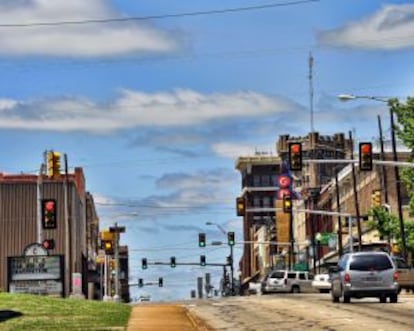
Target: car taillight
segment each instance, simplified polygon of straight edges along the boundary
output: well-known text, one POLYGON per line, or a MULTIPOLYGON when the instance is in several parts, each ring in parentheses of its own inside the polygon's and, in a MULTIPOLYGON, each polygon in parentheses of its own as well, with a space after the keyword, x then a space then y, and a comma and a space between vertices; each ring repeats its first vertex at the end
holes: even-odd
POLYGON ((393 280, 396 281, 398 280, 398 273, 396 270, 393 274, 393 280))
POLYGON ((350 282, 350 275, 347 273, 345 273, 344 277, 344 281, 348 283, 350 282))

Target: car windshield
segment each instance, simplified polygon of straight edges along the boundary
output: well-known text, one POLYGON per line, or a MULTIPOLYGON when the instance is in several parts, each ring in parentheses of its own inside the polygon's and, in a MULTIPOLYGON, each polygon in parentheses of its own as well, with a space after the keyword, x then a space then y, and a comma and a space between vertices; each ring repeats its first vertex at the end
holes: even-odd
POLYGON ((377 270, 378 271, 385 270, 394 268, 390 260, 387 256, 383 255, 376 255, 368 254, 366 255, 357 255, 352 258, 350 265, 350 270, 365 271, 377 270))

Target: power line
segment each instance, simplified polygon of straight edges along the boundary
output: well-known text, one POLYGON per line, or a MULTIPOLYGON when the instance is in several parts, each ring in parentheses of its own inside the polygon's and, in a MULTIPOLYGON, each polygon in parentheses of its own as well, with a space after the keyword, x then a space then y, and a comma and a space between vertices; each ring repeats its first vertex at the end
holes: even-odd
POLYGON ((186 12, 171 14, 154 15, 146 16, 124 17, 101 19, 89 19, 74 21, 41 22, 8 24, 0 24, 0 28, 20 28, 25 27, 48 26, 76 25, 89 24, 102 24, 118 22, 139 21, 148 20, 163 19, 184 17, 213 15, 239 12, 246 11, 261 10, 279 7, 284 7, 304 4, 314 2, 318 2, 321 0, 298 0, 296 1, 292 1, 261 5, 243 7, 239 7, 223 9, 210 10, 204 11, 186 12))

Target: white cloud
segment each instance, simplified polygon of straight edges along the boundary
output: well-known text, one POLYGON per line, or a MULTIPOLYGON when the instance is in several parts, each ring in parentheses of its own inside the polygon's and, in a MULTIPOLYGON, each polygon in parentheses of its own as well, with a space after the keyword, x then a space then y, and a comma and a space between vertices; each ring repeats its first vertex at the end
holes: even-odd
POLYGON ((414 47, 414 4, 404 4, 402 5, 385 5, 375 13, 358 21, 352 22, 342 27, 319 33, 318 38, 320 43, 325 45, 366 49, 372 49, 389 50, 414 47))
POLYGON ((241 156, 249 156, 256 155, 259 153, 264 153, 267 155, 276 155, 275 146, 260 147, 253 145, 241 144, 225 142, 213 144, 212 149, 218 156, 226 158, 235 159, 241 156))
MULTIPOLYGON (((149 52, 164 53, 176 50, 178 46, 176 38, 170 34, 136 21, 99 24, 64 25, 46 26, 14 27, 0 27, 0 34, 1 45, 0 54, 11 55, 41 55, 64 56, 95 57, 149 52)), ((111 7, 110 2, 106 0, 52 0, 28 0, 24 1, 3 1, 0 5, 0 24, 26 24, 44 22, 53 22, 76 21, 122 17, 120 13, 111 7)))
POLYGON ((113 103, 106 105, 100 105, 84 98, 69 97, 57 99, 46 99, 30 101, 9 101, 9 109, 0 113, 0 128, 35 130, 68 131, 77 131, 101 133, 142 126, 161 127, 174 126, 178 127, 195 125, 218 120, 244 118, 256 118, 277 113, 292 112, 302 109, 298 105, 281 98, 273 97, 249 91, 245 92, 202 94, 192 90, 184 89, 178 89, 171 92, 147 93, 128 90, 123 90, 113 103))

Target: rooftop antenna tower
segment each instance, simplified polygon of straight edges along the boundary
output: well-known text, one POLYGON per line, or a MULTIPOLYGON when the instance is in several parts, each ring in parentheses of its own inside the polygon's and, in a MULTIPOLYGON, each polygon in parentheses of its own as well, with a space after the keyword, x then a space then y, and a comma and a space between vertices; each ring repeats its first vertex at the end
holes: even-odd
POLYGON ((309 54, 309 58, 308 62, 309 66, 309 77, 308 75, 309 81, 309 85, 310 105, 310 131, 313 132, 314 132, 314 120, 313 115, 314 117, 313 110, 313 93, 314 95, 313 86, 313 64, 314 60, 311 51, 309 54))

